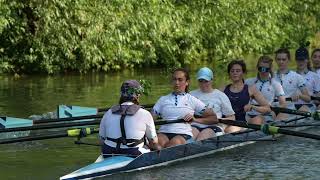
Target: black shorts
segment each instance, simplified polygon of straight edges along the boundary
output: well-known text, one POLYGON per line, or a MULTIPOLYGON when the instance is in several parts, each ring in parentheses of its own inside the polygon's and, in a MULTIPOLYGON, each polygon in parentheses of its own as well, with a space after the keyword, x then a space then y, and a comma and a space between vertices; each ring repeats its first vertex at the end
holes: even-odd
POLYGON ((313 104, 294 104, 294 105, 297 111, 299 109, 304 105, 307 106, 309 108, 313 107, 313 104))
POLYGON ((219 127, 217 126, 212 125, 214 126, 209 126, 205 128, 201 128, 194 125, 190 125, 193 127, 197 129, 198 129, 199 133, 200 132, 205 129, 209 128, 213 130, 215 133, 222 132, 224 131, 219 127))
POLYGON ((109 146, 103 143, 102 148, 102 153, 104 158, 110 157, 116 155, 121 155, 119 154, 134 156, 132 157, 138 156, 142 154, 138 149, 139 149, 138 147, 130 148, 121 149, 121 148, 118 149, 114 147, 109 146))
POLYGON ((176 136, 180 135, 181 136, 187 141, 193 138, 192 137, 192 136, 185 134, 170 133, 162 133, 161 131, 161 134, 163 134, 167 136, 169 140, 170 140, 176 136))

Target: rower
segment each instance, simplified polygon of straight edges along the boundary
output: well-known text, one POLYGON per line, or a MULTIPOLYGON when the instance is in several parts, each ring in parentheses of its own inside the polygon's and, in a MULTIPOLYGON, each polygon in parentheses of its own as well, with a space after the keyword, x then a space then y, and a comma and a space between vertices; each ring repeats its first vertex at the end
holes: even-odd
MULTIPOLYGON (((206 104, 207 107, 213 110, 216 114, 219 119, 224 115, 228 119, 235 119, 234 112, 232 108, 231 103, 227 96, 219 90, 213 88, 213 73, 211 69, 206 67, 202 67, 197 73, 197 77, 199 89, 190 92, 191 95, 199 99, 206 104)), ((194 122, 191 123, 192 129, 194 139, 199 141, 205 139, 216 136, 224 134, 224 130, 226 127, 226 125, 220 123, 211 125, 194 122)))
MULTIPOLYGON (((306 48, 302 46, 296 50, 295 56, 297 68, 297 73, 301 75, 304 78, 306 87, 310 96, 319 96, 320 92, 320 78, 316 73, 311 70, 309 59, 309 54, 307 48, 306 48)), ((296 109, 301 109, 301 107, 303 107, 302 109, 308 111, 312 110, 310 109, 315 109, 314 103, 307 103, 300 99, 295 103, 296 109)))
MULTIPOLYGON (((284 90, 286 98, 290 98, 295 102, 296 102, 300 99, 304 101, 305 102, 310 102, 310 96, 306 87, 304 78, 300 75, 297 73, 288 69, 288 66, 290 58, 290 53, 288 49, 283 48, 276 50, 276 54, 275 58, 279 69, 278 70, 274 75, 276 81, 278 81, 282 86, 284 90)), ((295 109, 294 104, 295 103, 288 103, 287 107, 290 109, 295 109)), ((304 110, 302 106, 302 109, 300 108, 297 110, 304 110)))
MULTIPOLYGON (((262 124, 264 120, 262 116, 258 115, 254 117, 250 117, 246 115, 246 111, 247 112, 254 110, 262 114, 271 112, 270 106, 267 101, 260 92, 256 88, 255 86, 249 86, 244 83, 244 75, 246 72, 246 63, 242 60, 232 60, 228 65, 228 70, 229 76, 232 82, 232 83, 222 88, 224 92, 228 97, 232 105, 233 110, 235 111, 235 115, 236 121, 243 121, 255 124, 262 124), (250 104, 251 99, 255 100, 259 106, 257 106, 250 104)), ((241 130, 241 128, 233 126, 230 126, 225 129, 225 133, 232 132, 241 130)))
POLYGON ((139 100, 140 96, 143 91, 143 87, 135 80, 128 80, 123 83, 121 87, 121 96, 119 101, 119 105, 115 105, 106 112, 101 120, 99 134, 101 138, 102 152, 104 157, 109 157, 113 154, 122 154, 136 156, 146 152, 149 152, 150 150, 144 147, 145 137, 146 136, 150 142, 154 144, 154 147, 157 148, 158 139, 157 136, 154 122, 152 116, 149 111, 142 109, 139 105, 139 100))
POLYGON ((318 49, 314 49, 311 55, 312 65, 313 63, 313 68, 315 72, 320 78, 320 48, 316 48, 318 49))
MULTIPOLYGON (((273 61, 271 57, 264 55, 259 57, 256 67, 258 71, 257 75, 256 77, 245 80, 245 84, 247 84, 250 86, 254 85, 261 93, 268 102, 270 104, 286 108, 286 104, 285 95, 283 88, 280 83, 276 81, 273 77, 272 66, 273 61), (274 103, 275 99, 277 99, 278 103, 274 103)), ((287 116, 287 115, 283 113, 279 113, 275 118, 275 114, 272 114, 272 116, 264 116, 265 120, 270 120, 277 119, 282 120, 288 117, 287 116)), ((252 110, 247 113, 250 117, 255 117, 253 116, 261 115, 262 114, 254 110, 252 110)), ((253 98, 250 102, 250 104, 257 105, 258 105, 256 101, 253 98)))
POLYGON ((183 123, 166 124, 160 127, 158 136, 161 147, 168 147, 186 143, 192 141, 192 129, 190 124, 192 121, 204 124, 213 124, 218 122, 216 114, 210 109, 206 108, 205 104, 198 99, 188 93, 188 90, 190 82, 190 78, 189 73, 186 69, 178 68, 173 71, 171 80, 173 88, 173 92, 161 97, 156 103, 153 108, 153 114, 155 119, 158 116, 160 116, 167 121, 179 119, 183 119, 187 122, 183 123), (202 118, 195 118, 194 115, 202 115, 202 118))

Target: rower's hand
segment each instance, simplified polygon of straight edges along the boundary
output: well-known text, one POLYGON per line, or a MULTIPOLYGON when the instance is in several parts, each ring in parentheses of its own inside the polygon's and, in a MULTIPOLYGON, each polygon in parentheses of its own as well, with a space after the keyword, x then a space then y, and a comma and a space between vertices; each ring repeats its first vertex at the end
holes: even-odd
POLYGON ((247 112, 252 110, 252 106, 254 105, 248 104, 244 106, 244 111, 247 112))
POLYGON ((185 115, 183 119, 187 122, 191 123, 195 118, 194 118, 193 114, 187 114, 186 117, 185 115))

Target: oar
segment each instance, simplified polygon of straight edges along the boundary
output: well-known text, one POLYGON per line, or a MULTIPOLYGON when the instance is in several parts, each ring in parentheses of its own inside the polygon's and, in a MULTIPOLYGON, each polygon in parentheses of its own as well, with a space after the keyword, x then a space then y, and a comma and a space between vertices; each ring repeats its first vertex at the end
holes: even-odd
MULTIPOLYGON (((320 101, 320 97, 310 96, 311 100, 316 100, 320 101)), ((291 97, 288 97, 284 99, 287 101, 293 101, 291 97)), ((274 102, 279 102, 279 100, 278 99, 274 99, 274 102)))
MULTIPOLYGON (((103 114, 99 114, 95 115, 89 115, 81 116, 71 117, 63 118, 47 119, 33 120, 33 124, 51 123, 57 122, 68 121, 72 121, 88 119, 101 118, 103 117, 103 114)), ((98 108, 98 112, 104 112, 109 110, 111 108, 98 108)), ((152 108, 153 106, 153 104, 148 104, 144 105, 140 105, 144 108, 152 108)))
MULTIPOLYGON (((98 132, 98 128, 79 128, 77 129, 67 130, 67 131, 56 133, 41 135, 35 135, 22 137, 6 139, 4 140, 0 140, 0 144, 7 144, 12 143, 29 141, 38 140, 51 139, 55 138, 68 137, 79 137, 79 136, 83 137, 89 134, 97 133, 98 132)), ((178 119, 176 120, 165 120, 155 121, 155 125, 160 125, 176 123, 184 123, 186 122, 182 119, 178 119)))
MULTIPOLYGON (((66 127, 81 126, 96 125, 100 124, 100 120, 98 119, 95 120, 78 122, 70 122, 66 123, 62 122, 63 123, 45 124, 41 124, 32 126, 24 127, 8 128, 4 129, 0 129, 0 133, 9 132, 24 131, 35 130, 46 129, 61 128, 66 127)), ((173 123, 177 123, 186 122, 182 119, 178 119, 176 120, 163 120, 155 121, 155 125, 161 125, 173 123)))
POLYGON ((57 132, 49 134, 35 135, 22 137, 6 139, 4 140, 0 140, 0 144, 6 144, 20 142, 24 142, 36 140, 40 140, 57 138, 68 137, 77 137, 81 136, 82 137, 86 136, 90 134, 98 133, 99 128, 82 128, 80 129, 73 129, 61 132, 57 132))
POLYGON ((61 128, 66 127, 81 126, 96 125, 100 123, 100 120, 91 120, 91 121, 73 122, 64 123, 66 122, 50 124, 43 124, 30 126, 24 127, 8 128, 4 129, 0 129, 0 133, 7 132, 25 131, 34 130, 46 129, 61 128))
POLYGON ((91 115, 81 116, 73 117, 63 118, 47 119, 33 120, 33 124, 37 124, 52 123, 67 121, 86 120, 85 119, 91 120, 90 119, 102 118, 103 116, 103 114, 99 114, 95 115, 91 115))
POLYGON ((231 120, 223 119, 218 119, 220 123, 235 126, 247 128, 258 130, 260 130, 267 134, 282 134, 300 137, 309 138, 313 139, 320 140, 320 135, 312 134, 296 131, 286 129, 275 126, 272 126, 268 124, 259 125, 253 124, 249 124, 245 122, 231 120))
MULTIPOLYGON (((154 105, 155 104, 144 104, 146 105, 141 105, 143 108, 148 109, 152 108, 154 105)), ((109 110, 111 108, 98 108, 98 110, 96 111, 100 112, 104 112, 109 110)))
POLYGON ((317 112, 311 113, 312 112, 301 111, 290 109, 279 107, 271 107, 272 110, 277 113, 284 113, 298 115, 306 117, 311 117, 315 119, 316 120, 320 120, 320 113, 316 111, 317 112))

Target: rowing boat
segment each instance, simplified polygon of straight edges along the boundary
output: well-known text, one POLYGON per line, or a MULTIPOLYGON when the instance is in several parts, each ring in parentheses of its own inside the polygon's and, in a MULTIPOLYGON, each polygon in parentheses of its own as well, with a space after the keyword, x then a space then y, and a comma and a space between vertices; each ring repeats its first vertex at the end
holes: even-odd
MULTIPOLYGON (((164 166, 176 162, 212 154, 219 151, 223 151, 229 149, 254 143, 254 142, 261 141, 273 140, 274 136, 268 135, 260 131, 250 130, 247 129, 240 132, 222 135, 222 136, 215 137, 204 140, 176 146, 163 149, 159 151, 154 151, 143 154, 137 157, 133 157, 122 155, 118 155, 100 160, 88 165, 60 178, 60 180, 70 180, 87 179, 105 176, 123 172, 128 172, 162 166, 164 166)), ((314 122, 313 118, 307 118, 301 119, 297 120, 290 120, 273 123, 277 126, 296 125, 314 122)), ((299 131, 306 129, 305 127, 294 128, 299 131)))

